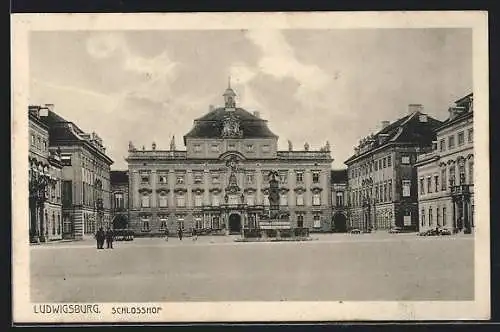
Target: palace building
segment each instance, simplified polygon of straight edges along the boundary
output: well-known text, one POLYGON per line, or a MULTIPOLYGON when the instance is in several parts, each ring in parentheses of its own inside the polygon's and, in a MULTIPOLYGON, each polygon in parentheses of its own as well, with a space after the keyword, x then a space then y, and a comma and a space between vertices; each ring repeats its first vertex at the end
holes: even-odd
POLYGON ((409 230, 416 230, 418 226, 417 193, 417 177, 415 164, 419 154, 431 151, 433 142, 436 136, 434 130, 443 123, 423 113, 423 106, 419 104, 409 104, 407 115, 392 123, 388 121, 382 121, 382 130, 363 139, 355 149, 355 153, 345 163, 348 167, 348 180, 349 228, 355 228, 365 231, 387 229, 394 227, 399 227, 409 230))
POLYGON ((443 124, 436 129, 436 139, 433 151, 419 156, 416 166, 419 185, 418 199, 419 207, 419 230, 424 230, 438 227, 450 229, 452 231, 470 233, 474 225, 474 157, 473 134, 473 95, 469 94, 455 102, 455 106, 449 108, 449 117, 443 124))
POLYGON ((237 106, 235 100, 236 94, 229 85, 224 94, 224 107, 210 107, 208 113, 194 120, 193 128, 183 137, 185 150, 176 149, 174 140, 170 143, 170 150, 159 150, 153 142, 151 149, 138 149, 130 142, 128 155, 129 195, 129 227, 137 234, 151 234, 168 230, 173 233, 179 228, 189 230, 193 228, 230 233, 240 233, 243 227, 253 228, 262 226, 269 207, 269 177, 272 171, 279 175, 280 213, 288 215, 288 227, 303 227, 315 231, 331 231, 331 217, 330 174, 332 160, 328 143, 318 151, 310 151, 307 142, 302 150, 294 150, 290 141, 288 151, 278 151, 278 137, 269 128, 266 120, 262 119, 258 112, 251 113, 237 106))

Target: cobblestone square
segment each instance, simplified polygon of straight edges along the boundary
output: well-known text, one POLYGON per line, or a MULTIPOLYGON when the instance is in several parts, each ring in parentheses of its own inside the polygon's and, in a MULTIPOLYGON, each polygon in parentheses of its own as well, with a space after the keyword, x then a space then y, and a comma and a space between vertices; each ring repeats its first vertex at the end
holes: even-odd
POLYGON ((472 236, 418 237, 414 234, 378 234, 361 235, 332 234, 315 236, 315 241, 284 243, 235 243, 233 237, 201 237, 196 241, 186 237, 182 242, 172 237, 167 243, 164 239, 136 239, 132 242, 115 242, 114 250, 96 250, 94 242, 57 243, 31 247, 31 299, 35 302, 166 302, 189 301, 322 301, 467 300, 474 300, 474 241, 472 236))

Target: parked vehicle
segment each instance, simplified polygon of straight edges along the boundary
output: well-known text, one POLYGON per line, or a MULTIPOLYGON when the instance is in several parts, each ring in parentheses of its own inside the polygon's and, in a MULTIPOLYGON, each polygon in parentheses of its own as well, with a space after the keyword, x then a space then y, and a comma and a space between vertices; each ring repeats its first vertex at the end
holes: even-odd
POLYGON ((357 229, 352 229, 350 232, 350 234, 361 234, 361 230, 356 228, 357 229))

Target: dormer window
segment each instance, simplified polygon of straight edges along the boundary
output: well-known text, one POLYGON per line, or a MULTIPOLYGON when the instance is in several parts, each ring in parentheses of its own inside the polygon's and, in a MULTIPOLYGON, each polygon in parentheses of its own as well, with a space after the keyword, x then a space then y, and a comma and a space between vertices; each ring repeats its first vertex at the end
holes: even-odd
POLYGON ((424 123, 428 122, 428 118, 427 115, 423 114, 419 115, 419 122, 424 123))
POLYGON ((193 147, 195 152, 200 152, 202 151, 202 147, 201 144, 194 144, 193 147))

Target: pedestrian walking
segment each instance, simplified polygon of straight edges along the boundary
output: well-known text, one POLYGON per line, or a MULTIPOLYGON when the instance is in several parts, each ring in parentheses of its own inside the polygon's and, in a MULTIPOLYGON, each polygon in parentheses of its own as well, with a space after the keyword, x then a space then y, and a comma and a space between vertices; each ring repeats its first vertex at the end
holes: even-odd
POLYGON ((181 228, 179 228, 178 231, 178 236, 181 241, 182 241, 182 239, 183 233, 181 228))
POLYGON ((113 231, 109 228, 108 228, 105 236, 106 238, 107 249, 113 249, 113 244, 114 236, 113 231))
POLYGON ((165 239, 168 243, 169 234, 169 231, 167 227, 165 230, 165 239))
POLYGON ((104 242, 105 234, 102 228, 102 227, 96 232, 96 236, 95 236, 97 244, 97 249, 103 249, 103 246, 104 242))
POLYGON ((196 241, 197 239, 197 232, 196 228, 193 228, 192 231, 192 235, 193 241, 196 241))

